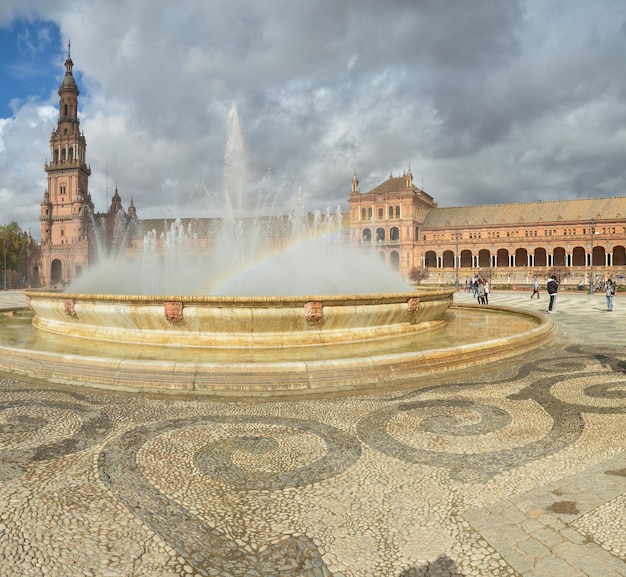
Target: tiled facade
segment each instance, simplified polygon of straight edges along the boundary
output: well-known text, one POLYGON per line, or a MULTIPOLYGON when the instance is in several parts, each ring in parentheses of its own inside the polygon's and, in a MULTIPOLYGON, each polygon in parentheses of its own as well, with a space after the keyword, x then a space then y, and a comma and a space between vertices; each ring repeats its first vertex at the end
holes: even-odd
POLYGON ((431 196, 413 184, 413 177, 410 170, 399 177, 390 176, 385 182, 366 193, 360 193, 357 177, 353 177, 349 203, 350 238, 352 243, 377 252, 391 266, 407 276, 412 268, 427 268, 429 272, 428 283, 462 283, 476 275, 492 278, 492 284, 529 284, 535 275, 543 280, 551 269, 558 269, 564 285, 588 285, 590 273, 596 282, 609 277, 621 279, 626 272, 626 197, 584 199, 443 208, 439 208, 431 196))

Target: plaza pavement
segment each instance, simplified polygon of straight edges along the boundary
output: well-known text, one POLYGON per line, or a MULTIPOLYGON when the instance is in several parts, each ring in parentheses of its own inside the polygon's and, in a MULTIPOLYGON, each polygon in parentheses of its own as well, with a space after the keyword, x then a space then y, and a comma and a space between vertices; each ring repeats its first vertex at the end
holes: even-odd
MULTIPOLYGON (((321 398, 229 401, 180 399, 75 389, 0 374, 0 576, 88 577, 235 576, 377 577, 470 576, 605 577, 626 575, 626 296, 617 295, 614 313, 605 312, 605 296, 562 292, 552 319, 560 327, 554 345, 517 361, 380 393, 321 398)), ((542 311, 547 308, 547 295, 531 301, 529 292, 493 292, 489 303, 542 311)), ((12 291, 0 294, 0 309, 24 305, 22 294, 12 291)), ((474 302, 470 294, 456 293, 455 303, 474 302)))

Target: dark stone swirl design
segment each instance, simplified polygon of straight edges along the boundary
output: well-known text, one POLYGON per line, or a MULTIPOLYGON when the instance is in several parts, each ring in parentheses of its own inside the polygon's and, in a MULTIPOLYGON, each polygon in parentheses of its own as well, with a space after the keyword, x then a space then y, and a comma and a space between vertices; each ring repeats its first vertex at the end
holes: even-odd
POLYGON ((0 425, 0 433, 19 434, 19 433, 34 432, 46 425, 47 421, 40 417, 35 417, 24 415, 12 415, 11 417, 7 418, 5 423, 0 425))
POLYGON ((264 472, 245 473, 233 464, 229 456, 236 450, 263 452, 271 450, 276 442, 267 437, 249 436, 213 443, 203 448, 196 456, 196 463, 202 472, 242 489, 269 488, 279 490, 284 487, 301 486, 332 477, 352 467, 361 456, 361 447, 357 439, 330 426, 315 422, 277 417, 217 416, 199 416, 152 423, 138 427, 109 441, 99 457, 100 478, 112 492, 132 513, 169 543, 193 568, 196 574, 241 577, 249 575, 294 577, 298 576, 321 577, 330 574, 315 545, 309 538, 288 536, 277 544, 259 553, 252 553, 240 547, 218 528, 212 528, 185 508, 161 493, 142 475, 137 463, 137 453, 144 444, 162 434, 185 428, 218 424, 257 424, 276 425, 303 430, 321 436, 327 446, 326 455, 307 466, 299 468, 295 471, 271 474, 264 472))
MULTIPOLYGON (((388 431, 388 422, 402 412, 409 410, 443 407, 470 410, 481 418, 480 423, 456 427, 453 432, 450 426, 453 422, 459 425, 463 420, 450 416, 427 419, 427 431, 442 434, 451 434, 458 435, 467 434, 478 435, 492 432, 509 424, 511 420, 511 416, 500 408, 479 405, 468 401, 440 400, 428 400, 392 405, 371 413, 358 423, 358 433, 363 442, 390 456, 412 463, 448 467, 451 477, 463 482, 474 482, 485 481, 504 470, 517 467, 532 455, 536 455, 551 445, 554 450, 567 442, 562 435, 551 432, 547 437, 522 447, 492 451, 476 454, 457 454, 448 452, 428 450, 414 447, 397 440, 388 431)), ((582 423, 569 424, 573 431, 578 431, 578 426, 582 427, 582 423)))
MULTIPOLYGON (((44 442, 37 447, 27 448, 8 448, 0 451, 0 481, 5 481, 13 479, 21 475, 25 466, 30 463, 49 460, 82 451, 101 441, 111 428, 111 424, 108 417, 96 408, 68 402, 29 399, 0 402, 0 411, 18 407, 24 407, 30 409, 38 407, 68 411, 77 414, 81 420, 80 429, 70 436, 51 442, 44 442)), ((41 429, 47 424, 47 420, 40 416, 13 415, 0 430, 3 433, 23 433, 34 432, 41 429)))
POLYGON ((592 397, 610 399, 626 399, 626 381, 621 381, 617 382, 609 382, 598 385, 590 386, 584 389, 585 395, 592 397))
MULTIPOLYGON (((447 467, 452 477, 462 482, 483 482, 504 471, 516 468, 558 452, 578 440, 585 426, 583 417, 584 413, 611 414, 626 414, 626 404, 599 407, 591 404, 571 403, 552 395, 552 388, 561 383, 567 383, 570 378, 581 379, 604 376, 604 372, 582 372, 581 368, 589 368, 583 359, 589 359, 589 353, 575 346, 566 350, 569 354, 558 359, 529 363, 518 368, 516 375, 501 381, 511 383, 539 374, 545 375, 507 398, 514 401, 534 401, 552 418, 552 427, 544 437, 517 447, 474 454, 460 454, 415 448, 394 438, 388 431, 388 423, 399 413, 412 410, 442 407, 472 411, 480 418, 479 422, 463 425, 463 417, 452 415, 430 416, 418 423, 420 430, 441 435, 479 435, 495 431, 510 424, 510 416, 502 408, 482 405, 460 400, 419 400, 421 395, 435 391, 463 393, 464 385, 457 383, 444 387, 434 387, 413 391, 396 399, 396 403, 369 414, 358 423, 358 435, 363 442, 386 454, 408 462, 447 467)), ((594 358, 621 377, 584 388, 582 392, 591 398, 601 398, 614 401, 626 398, 626 361, 598 353, 594 358)))
MULTIPOLYGON (((449 407, 468 408, 478 416, 480 420, 476 423, 464 424, 462 419, 455 416, 443 415, 428 417, 421 421, 421 429, 432 433, 464 437, 469 436, 486 434, 503 428, 509 425, 512 420, 509 414, 501 408, 488 405, 478 405, 465 401, 436 401, 428 406, 436 406, 449 407)), ((416 408, 412 405, 400 405, 397 411, 404 411, 416 408)))
POLYGON ((231 457, 234 452, 267 453, 277 447, 276 440, 258 435, 239 437, 208 444, 195 455, 195 464, 199 471, 227 485, 245 490, 279 490, 290 487, 300 487, 322 481, 340 474, 352 466, 360 458, 361 448, 357 439, 333 427, 310 421, 296 421, 292 419, 255 419, 255 423, 266 422, 285 426, 309 432, 322 438, 326 445, 326 454, 311 464, 288 471, 274 472, 255 472, 243 471, 233 463, 231 457))
POLYGON ((537 360, 532 366, 532 371, 536 373, 538 372, 559 374, 570 373, 575 373, 587 369, 587 364, 579 359, 570 357, 566 357, 564 358, 537 360))

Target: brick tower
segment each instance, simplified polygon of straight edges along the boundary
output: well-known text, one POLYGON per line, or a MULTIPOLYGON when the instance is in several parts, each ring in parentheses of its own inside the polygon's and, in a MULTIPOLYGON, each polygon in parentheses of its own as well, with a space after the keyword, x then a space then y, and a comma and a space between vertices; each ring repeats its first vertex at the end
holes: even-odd
POLYGON ((87 215, 93 213, 93 204, 89 193, 88 182, 91 171, 86 162, 86 142, 84 134, 80 130, 80 123, 78 117, 78 97, 80 93, 72 72, 73 63, 68 42, 68 53, 65 63, 66 72, 59 88, 59 119, 50 139, 50 160, 44 167, 47 174, 47 189, 44 194, 39 218, 41 226, 41 243, 38 262, 34 261, 30 273, 33 281, 47 287, 65 284, 77 276, 89 263, 89 243, 85 219, 87 215))

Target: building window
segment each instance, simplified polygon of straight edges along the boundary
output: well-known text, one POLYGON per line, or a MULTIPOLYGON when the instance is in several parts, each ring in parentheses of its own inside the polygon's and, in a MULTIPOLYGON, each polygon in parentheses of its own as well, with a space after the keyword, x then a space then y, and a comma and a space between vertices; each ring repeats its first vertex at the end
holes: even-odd
POLYGON ((382 208, 378 208, 378 218, 379 220, 383 220, 384 216, 384 209, 382 208))
POLYGON ((361 211, 361 219, 364 220, 367 218, 367 213, 365 208, 362 208, 361 211))
POLYGON ((400 205, 397 205, 395 209, 395 216, 398 220, 399 219, 401 218, 401 214, 400 205))
POLYGON ((372 209, 373 211, 372 207, 369 207, 368 210, 368 218, 371 219, 373 215, 372 209))

